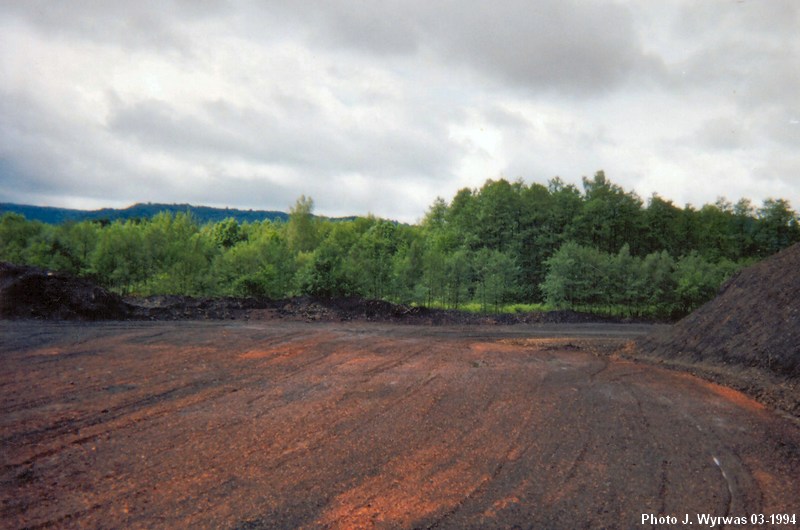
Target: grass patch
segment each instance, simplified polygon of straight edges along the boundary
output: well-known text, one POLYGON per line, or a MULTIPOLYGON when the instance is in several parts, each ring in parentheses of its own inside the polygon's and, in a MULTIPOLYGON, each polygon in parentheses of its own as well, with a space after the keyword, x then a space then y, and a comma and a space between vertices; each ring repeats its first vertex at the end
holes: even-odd
POLYGON ((454 309, 470 313, 480 314, 484 313, 497 314, 510 314, 536 312, 544 312, 553 310, 553 307, 546 304, 536 303, 520 303, 504 304, 498 307, 490 306, 484 308, 480 302, 470 302, 459 305, 457 309, 440 302, 435 302, 426 306, 433 309, 445 309, 449 310, 454 309))

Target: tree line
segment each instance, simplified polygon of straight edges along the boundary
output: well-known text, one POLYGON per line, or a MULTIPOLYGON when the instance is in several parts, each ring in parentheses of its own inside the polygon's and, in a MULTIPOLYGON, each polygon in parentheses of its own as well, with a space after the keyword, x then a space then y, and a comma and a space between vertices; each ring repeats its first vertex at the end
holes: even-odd
POLYGON ((800 240, 798 217, 785 199, 768 199, 758 208, 745 198, 733 205, 723 199, 699 208, 679 207, 655 194, 646 201, 612 183, 602 171, 583 179, 582 190, 555 177, 545 184, 488 180, 480 189, 462 189, 448 202, 438 197, 417 225, 405 225, 371 216, 337 221, 313 216, 313 199, 300 197, 285 220, 240 223, 231 218, 201 225, 191 213, 161 213, 149 219, 71 222, 53 225, 28 220, 16 213, 0 216, 0 260, 28 264, 90 277, 112 290, 125 294, 182 294, 200 296, 261 296, 275 298, 304 294, 326 297, 351 295, 431 306, 497 311, 516 303, 626 315, 681 317, 712 297, 723 281, 737 270, 800 240))

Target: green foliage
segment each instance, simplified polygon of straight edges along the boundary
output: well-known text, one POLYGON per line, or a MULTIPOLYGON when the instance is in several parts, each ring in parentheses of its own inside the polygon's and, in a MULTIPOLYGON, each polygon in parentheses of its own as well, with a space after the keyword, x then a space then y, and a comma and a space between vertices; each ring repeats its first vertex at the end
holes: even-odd
POLYGON ((393 268, 392 259, 396 249, 395 225, 387 221, 370 219, 373 223, 352 245, 348 254, 349 276, 360 294, 373 299, 380 299, 386 296, 390 290, 393 268))
POLYGON ((693 252, 676 263, 666 251, 652 253, 643 258, 632 256, 626 244, 617 254, 611 254, 568 241, 548 261, 548 273, 542 288, 547 297, 547 303, 558 308, 568 308, 640 316, 673 317, 686 314, 713 297, 723 281, 745 264, 725 260, 714 263, 693 252))
POLYGON ((500 306, 506 302, 513 294, 518 280, 519 270, 512 255, 495 250, 491 250, 487 248, 481 248, 474 256, 474 269, 476 288, 476 297, 480 302, 482 311, 487 311, 490 307, 496 312, 500 311, 500 306))
POLYGON ((0 218, 0 259, 10 262, 17 263, 30 263, 30 247, 35 239, 43 230, 43 224, 35 222, 28 222, 23 215, 12 213, 5 213, 0 218))
POLYGON ((613 253, 618 251, 625 243, 637 249, 642 242, 641 229, 644 223, 641 200, 634 193, 627 193, 620 187, 611 183, 606 177, 603 171, 598 171, 593 179, 583 178, 584 194, 583 207, 571 224, 569 232, 570 238, 582 244, 589 245, 605 252, 613 253))
POLYGON ((220 246, 226 249, 230 248, 239 242, 246 238, 246 237, 237 221, 234 219, 229 217, 213 225, 212 224, 211 235, 213 240, 220 246))
POLYGON ((295 262, 289 250, 282 224, 276 225, 267 221, 241 226, 239 230, 240 237, 238 242, 219 252, 214 258, 211 275, 215 282, 215 294, 242 296, 262 296, 272 298, 282 298, 292 291, 295 272, 295 262))
POLYGON ((126 293, 130 292, 134 284, 146 278, 146 264, 147 260, 143 235, 137 225, 130 221, 124 223, 117 221, 105 228, 101 233, 92 257, 92 265, 93 271, 102 283, 113 289, 126 293))
POLYGON ((675 268, 675 300, 681 314, 689 313, 713 297, 717 292, 721 284, 741 266, 728 260, 723 260, 717 263, 709 262, 697 253, 693 252, 679 261, 675 268))
POLYGON ((619 314, 674 318, 689 312, 715 295, 722 281, 740 267, 800 241, 798 216, 784 199, 768 199, 759 209, 743 198, 734 205, 724 199, 698 209, 688 206, 680 208, 654 194, 645 205, 634 193, 623 190, 601 171, 583 181, 583 191, 556 177, 545 184, 488 180, 480 189, 460 189, 450 203, 437 197, 418 226, 402 225, 370 216, 334 222, 313 215, 313 199, 300 196, 285 221, 242 222, 230 217, 202 225, 188 210, 165 212, 139 221, 40 223, 10 212, 0 216, 0 259, 92 276, 107 287, 123 293, 258 296, 278 298, 299 294, 322 296, 354 295, 429 306, 500 312, 536 308, 565 308, 619 314))
POLYGON ((297 201, 290 211, 289 219, 287 227, 287 237, 290 249, 295 253, 306 252, 313 251, 319 242, 318 225, 317 219, 313 215, 314 204, 312 199, 303 195, 297 201))

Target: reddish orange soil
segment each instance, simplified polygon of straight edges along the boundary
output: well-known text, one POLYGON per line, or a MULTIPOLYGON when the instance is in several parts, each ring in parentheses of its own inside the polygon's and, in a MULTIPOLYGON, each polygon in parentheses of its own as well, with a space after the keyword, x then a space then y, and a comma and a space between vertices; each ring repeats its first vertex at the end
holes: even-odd
POLYGON ((736 392, 687 375, 609 357, 607 353, 648 329, 642 326, 570 325, 470 328, 268 322, 50 323, 0 320, 0 434, 1 440, 0 519, 4 528, 653 528, 641 522, 642 514, 734 516, 800 512, 800 427, 736 392))

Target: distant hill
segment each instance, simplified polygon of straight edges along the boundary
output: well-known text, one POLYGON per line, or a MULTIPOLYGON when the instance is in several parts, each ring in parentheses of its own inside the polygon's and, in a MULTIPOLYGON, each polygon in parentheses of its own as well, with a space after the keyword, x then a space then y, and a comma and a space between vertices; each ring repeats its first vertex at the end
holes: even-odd
POLYGON ((253 222, 267 220, 288 220, 288 214, 284 212, 257 210, 244 210, 225 208, 217 208, 182 204, 138 203, 124 209, 106 208, 98 210, 83 210, 15 204, 11 203, 0 203, 0 215, 7 212, 12 212, 24 215, 26 219, 39 221, 50 224, 57 224, 67 221, 100 220, 114 221, 118 219, 148 219, 163 211, 173 213, 190 211, 201 224, 218 221, 231 217, 240 222, 253 222))

